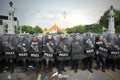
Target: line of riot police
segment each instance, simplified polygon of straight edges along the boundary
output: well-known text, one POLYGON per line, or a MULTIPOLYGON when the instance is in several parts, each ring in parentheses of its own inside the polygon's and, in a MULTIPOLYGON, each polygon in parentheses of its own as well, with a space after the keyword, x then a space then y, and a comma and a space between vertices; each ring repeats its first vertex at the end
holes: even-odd
POLYGON ((52 67, 56 67, 59 73, 62 73, 62 71, 66 71, 65 68, 65 66, 70 66, 71 69, 75 71, 73 72, 77 72, 79 67, 80 67, 81 62, 83 64, 82 68, 84 69, 88 69, 91 72, 93 72, 93 66, 94 64, 98 65, 96 67, 97 71, 101 67, 103 72, 105 72, 105 69, 111 67, 113 71, 115 71, 115 67, 120 68, 120 34, 113 34, 107 33, 100 35, 95 34, 87 32, 88 33, 81 34, 77 33, 69 34, 46 34, 48 35, 40 34, 41 35, 36 34, 32 35, 24 34, 15 35, 17 34, 8 34, 0 35, 0 72, 2 72, 6 70, 11 72, 15 72, 14 71, 15 66, 21 66, 23 72, 27 70, 27 68, 32 67, 35 72, 36 73, 37 73, 42 69, 44 69, 46 73, 47 72, 52 71, 52 67), (95 61, 95 63, 92 62, 95 61))

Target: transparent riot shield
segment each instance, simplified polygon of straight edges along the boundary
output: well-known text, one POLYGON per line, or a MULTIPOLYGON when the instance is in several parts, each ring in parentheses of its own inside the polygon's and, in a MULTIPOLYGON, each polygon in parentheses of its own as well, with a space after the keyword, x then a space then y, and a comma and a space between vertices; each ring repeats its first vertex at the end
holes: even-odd
POLYGON ((117 57, 116 62, 116 66, 119 70, 120 68, 120 33, 117 33, 117 43, 119 47, 118 48, 119 54, 117 54, 116 59, 117 57))
POLYGON ((2 36, 2 46, 3 44, 4 55, 5 59, 10 58, 16 58, 15 48, 17 45, 17 39, 16 35, 9 34, 5 34, 3 35, 2 36))
POLYGON ((30 50, 29 55, 30 53, 30 58, 28 59, 38 62, 36 61, 41 61, 43 53, 42 55, 42 37, 40 37, 37 35, 33 36, 32 37, 32 38, 30 42, 30 50))
POLYGON ((43 60, 45 64, 43 65, 47 65, 45 67, 45 71, 47 72, 51 71, 51 68, 53 61, 54 63, 55 57, 54 58, 55 52, 55 45, 53 35, 45 35, 42 37, 43 43, 43 51, 42 49, 43 53, 43 60))
POLYGON ((14 71, 15 62, 14 64, 15 60, 16 62, 17 55, 15 51, 15 47, 17 46, 16 42, 17 44, 17 39, 16 35, 10 34, 6 34, 2 35, 2 44, 4 53, 3 57, 4 59, 3 64, 4 62, 3 66, 4 64, 3 71, 5 70, 9 70, 12 74, 14 71))
POLYGON ((17 54, 17 59, 18 65, 22 64, 21 65, 23 69, 22 70, 23 72, 27 70, 28 66, 29 55, 30 47, 30 39, 31 39, 30 35, 22 34, 21 34, 16 37, 18 37, 17 40, 17 47, 16 45, 15 50, 17 54))
POLYGON ((0 69, 0 74, 2 72, 3 68, 3 52, 2 39, 2 35, 0 33, 0 66, 1 64, 0 69))
POLYGON ((117 35, 118 34, 109 34, 111 33, 107 34, 107 39, 109 50, 110 50, 109 55, 110 58, 119 58, 120 56, 120 50, 119 43, 119 39, 117 35))
POLYGON ((83 35, 81 34, 73 34, 72 37, 72 47, 71 56, 72 60, 81 60, 85 57, 84 54, 84 49, 83 44, 84 46, 83 41, 83 35))
POLYGON ((41 63, 43 55, 42 52, 43 54, 42 49, 42 36, 40 35, 35 34, 31 36, 30 41, 30 45, 29 56, 29 60, 28 58, 29 62, 29 66, 27 66, 35 70, 33 71, 36 73, 38 73, 41 67, 42 67, 42 63, 41 63))
POLYGON ((3 50, 2 39, 2 35, 0 33, 0 62, 2 60, 4 51, 3 50))
POLYGON ((107 44, 106 38, 102 35, 97 35, 95 39, 96 39, 95 42, 95 49, 100 51, 100 54, 106 57, 107 55, 108 57, 108 48, 106 44, 107 44))
POLYGON ((94 34, 90 33, 86 33, 84 36, 84 52, 86 57, 94 56, 94 54, 95 50, 94 52, 95 46, 95 39, 94 34))
POLYGON ((29 35, 19 35, 17 41, 17 45, 15 49, 17 53, 18 57, 18 60, 28 59, 29 58, 30 44, 30 37, 27 36, 29 35))
POLYGON ((120 60, 120 34, 118 32, 117 37, 117 43, 119 47, 118 50, 119 48, 119 56, 118 54, 120 60))
POLYGON ((58 61, 61 61, 70 60, 71 44, 71 43, 68 35, 66 35, 62 34, 62 36, 61 34, 55 42, 56 42, 56 50, 57 56, 56 56, 58 61))
POLYGON ((53 35, 44 35, 43 38, 43 51, 44 55, 43 58, 45 59, 49 58, 49 60, 54 60, 55 49, 55 45, 53 35))

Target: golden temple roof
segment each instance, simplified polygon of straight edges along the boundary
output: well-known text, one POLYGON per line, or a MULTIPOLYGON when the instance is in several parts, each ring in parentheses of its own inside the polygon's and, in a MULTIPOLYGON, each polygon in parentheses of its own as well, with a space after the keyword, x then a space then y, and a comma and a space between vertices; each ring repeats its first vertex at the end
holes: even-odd
POLYGON ((66 34, 66 31, 65 30, 61 30, 55 23, 52 27, 42 32, 45 34, 50 33, 52 31, 56 31, 61 32, 65 34, 66 34))

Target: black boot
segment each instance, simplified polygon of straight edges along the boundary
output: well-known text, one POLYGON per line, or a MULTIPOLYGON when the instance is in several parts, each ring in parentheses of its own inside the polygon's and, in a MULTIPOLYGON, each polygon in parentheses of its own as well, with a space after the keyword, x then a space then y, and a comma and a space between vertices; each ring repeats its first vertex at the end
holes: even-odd
POLYGON ((102 66, 102 71, 105 72, 105 68, 103 67, 102 66))
POLYGON ((78 71, 79 70, 75 69, 74 72, 77 73, 78 71))
POLYGON ((115 69, 116 68, 112 67, 112 71, 115 71, 115 69))
POLYGON ((9 66, 11 74, 12 73, 14 72, 14 65, 13 60, 10 60, 10 65, 9 66))
POLYGON ((91 69, 89 69, 89 72, 93 73, 93 70, 91 69))

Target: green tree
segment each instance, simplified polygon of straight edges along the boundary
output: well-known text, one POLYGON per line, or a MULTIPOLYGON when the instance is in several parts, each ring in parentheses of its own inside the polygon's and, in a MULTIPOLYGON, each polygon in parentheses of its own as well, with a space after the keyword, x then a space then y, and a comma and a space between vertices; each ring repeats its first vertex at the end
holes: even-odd
MULTIPOLYGON (((108 9, 104 14, 103 17, 102 15, 99 21, 99 23, 101 26, 102 27, 108 28, 109 16, 108 17, 109 11, 108 9)), ((119 31, 118 27, 120 24, 120 10, 118 10, 114 9, 115 15, 114 17, 115 21, 115 28, 116 32, 120 33, 120 29, 119 31)))
POLYGON ((14 27, 16 35, 17 34, 21 33, 20 32, 20 27, 18 27, 15 25, 14 27))
POLYGON ((108 10, 103 14, 105 15, 101 16, 101 18, 99 20, 99 24, 103 27, 108 28, 108 24, 109 18, 108 13, 109 15, 109 10, 108 10))
POLYGON ((84 26, 80 25, 73 27, 73 31, 77 33, 83 33, 84 31, 84 26))
POLYGON ((88 32, 97 33, 102 33, 102 29, 99 24, 92 24, 90 25, 85 25, 84 28, 84 32, 88 32))
POLYGON ((66 28, 67 33, 83 33, 84 31, 84 26, 80 25, 76 26, 75 26, 71 28, 66 28))
POLYGON ((92 32, 94 33, 101 34, 103 31, 103 29, 100 24, 93 24, 92 27, 92 32))
POLYGON ((119 25, 117 26, 116 27, 116 33, 120 33, 120 25, 119 25))
POLYGON ((72 28, 66 28, 65 30, 66 30, 68 34, 69 32, 69 34, 73 32, 72 28))
POLYGON ((21 30, 23 34, 24 32, 27 33, 33 34, 33 30, 32 26, 24 25, 22 27, 21 25, 21 30))
POLYGON ((97 24, 90 24, 92 25, 88 25, 82 26, 82 25, 71 27, 73 28, 66 28, 67 33, 82 33, 87 32, 98 33, 99 34, 103 32, 101 25, 97 24))
POLYGON ((7 34, 8 30, 8 25, 7 23, 4 27, 4 30, 7 34))
POLYGON ((33 28, 33 32, 37 34, 39 33, 43 33, 43 30, 40 28, 42 27, 36 26, 33 28))

